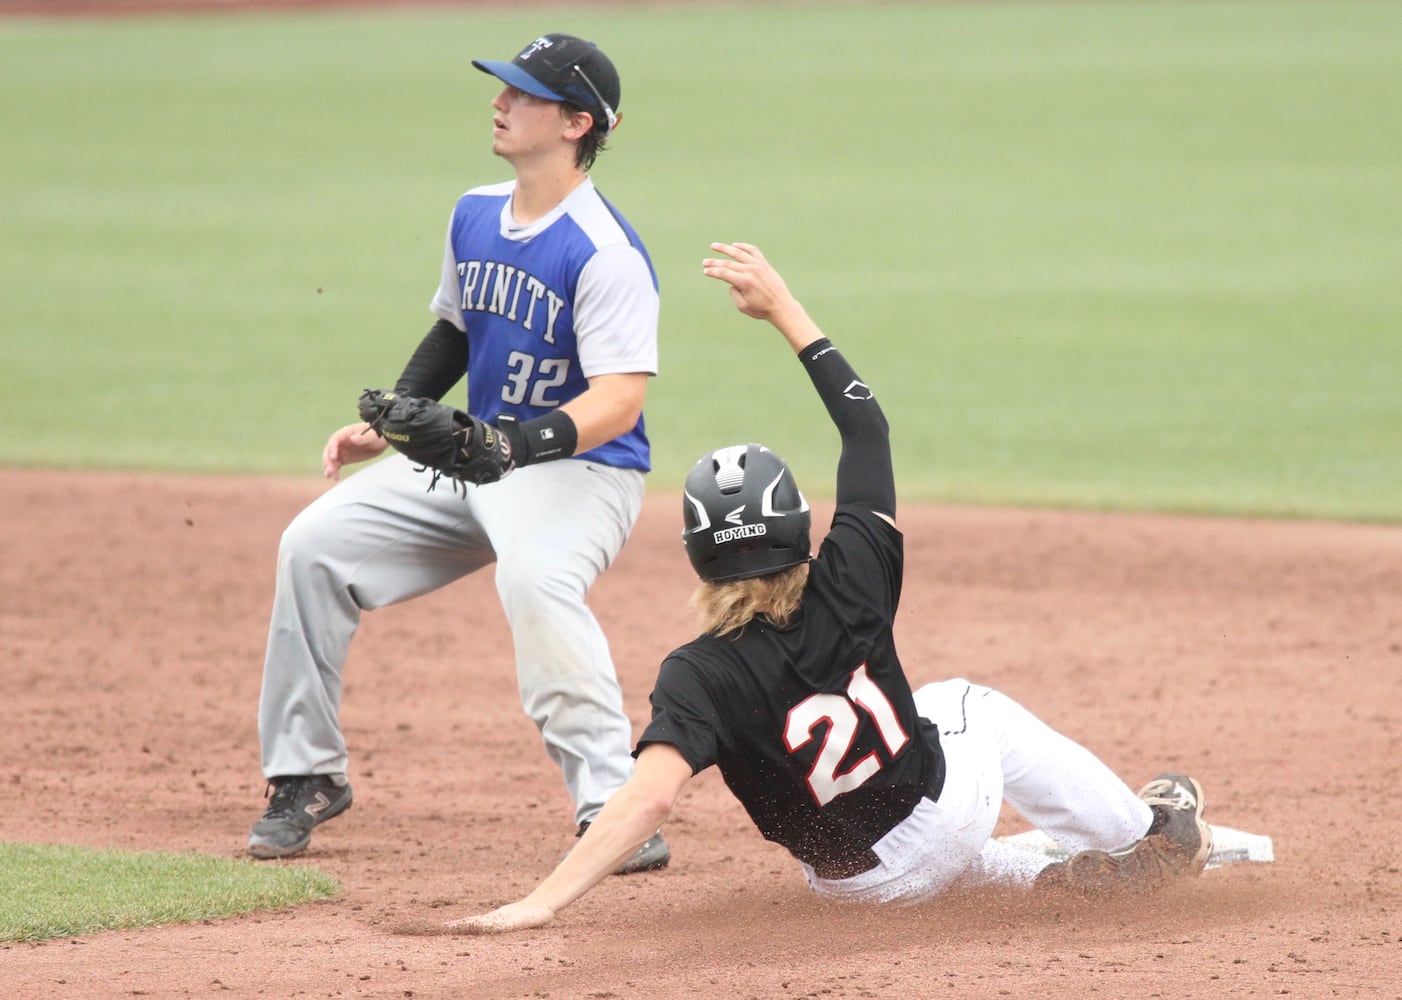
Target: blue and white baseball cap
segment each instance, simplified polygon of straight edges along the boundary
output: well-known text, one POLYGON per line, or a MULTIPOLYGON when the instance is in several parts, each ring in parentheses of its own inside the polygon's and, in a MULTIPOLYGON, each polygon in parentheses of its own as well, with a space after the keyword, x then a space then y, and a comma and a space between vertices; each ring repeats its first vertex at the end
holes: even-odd
POLYGON ((472 59, 473 66, 519 90, 545 100, 570 103, 589 111, 597 121, 605 123, 611 132, 617 121, 616 113, 621 95, 621 86, 617 72, 611 61, 594 43, 569 34, 554 33, 541 36, 533 41, 509 62, 472 59))

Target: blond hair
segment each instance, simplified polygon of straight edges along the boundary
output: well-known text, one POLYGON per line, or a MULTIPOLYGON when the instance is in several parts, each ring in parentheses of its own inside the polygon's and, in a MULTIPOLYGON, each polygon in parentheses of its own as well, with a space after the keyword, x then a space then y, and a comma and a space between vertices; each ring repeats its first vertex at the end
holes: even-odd
POLYGON ((808 564, 802 563, 788 569, 754 578, 713 583, 703 582, 692 594, 689 605, 696 612, 701 633, 721 636, 733 632, 738 633, 755 618, 762 616, 777 627, 786 627, 798 610, 807 581, 808 564))

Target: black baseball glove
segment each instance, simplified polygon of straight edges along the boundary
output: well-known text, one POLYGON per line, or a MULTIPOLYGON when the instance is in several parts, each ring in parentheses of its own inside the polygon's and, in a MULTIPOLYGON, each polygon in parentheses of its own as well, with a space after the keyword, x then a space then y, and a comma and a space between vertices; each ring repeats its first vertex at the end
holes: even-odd
POLYGON ((455 489, 466 483, 482 485, 498 481, 514 468, 511 445, 499 429, 462 411, 427 398, 399 396, 390 391, 366 389, 359 398, 359 415, 394 448, 434 474, 429 486, 431 491, 444 475, 453 481, 455 489))

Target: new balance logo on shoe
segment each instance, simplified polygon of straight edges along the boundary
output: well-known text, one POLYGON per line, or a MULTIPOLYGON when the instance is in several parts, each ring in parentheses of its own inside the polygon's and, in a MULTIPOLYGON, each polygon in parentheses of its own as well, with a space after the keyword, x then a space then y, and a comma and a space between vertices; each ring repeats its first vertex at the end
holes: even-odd
POLYGON ((347 810, 352 804, 352 792, 349 783, 337 784, 333 778, 324 775, 279 776, 268 783, 269 805, 263 816, 252 828, 247 846, 248 854, 260 859, 284 858, 299 853, 308 846, 313 828, 347 810))

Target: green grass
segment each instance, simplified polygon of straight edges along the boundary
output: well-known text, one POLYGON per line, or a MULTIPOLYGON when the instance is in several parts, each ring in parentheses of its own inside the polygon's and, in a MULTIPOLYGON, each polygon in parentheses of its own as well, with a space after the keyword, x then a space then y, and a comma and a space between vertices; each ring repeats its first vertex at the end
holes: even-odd
POLYGON ((313 868, 285 865, 262 865, 195 854, 130 852, 58 846, 0 843, 0 941, 28 941, 84 935, 103 930, 195 921, 309 902, 338 894, 341 885, 313 868))
POLYGON ((721 443, 758 438, 788 457, 811 494, 829 493, 835 441, 811 389, 772 333, 738 315, 698 268, 710 239, 747 239, 762 245, 884 401, 906 499, 1402 521, 1402 128, 1402 5, 1380 2, 859 4, 424 10, 0 22, 0 93, 6 98, 6 153, 0 160, 1 464, 315 474, 326 433, 352 418, 359 389, 392 380, 428 324, 447 212, 460 190, 507 174, 489 153, 490 81, 466 65, 473 55, 504 56, 540 30, 568 30, 598 38, 622 69, 624 124, 594 175, 645 236, 663 281, 663 370, 648 399, 658 489, 675 489, 695 456, 721 443))

